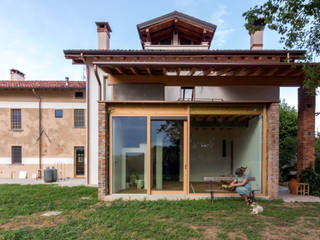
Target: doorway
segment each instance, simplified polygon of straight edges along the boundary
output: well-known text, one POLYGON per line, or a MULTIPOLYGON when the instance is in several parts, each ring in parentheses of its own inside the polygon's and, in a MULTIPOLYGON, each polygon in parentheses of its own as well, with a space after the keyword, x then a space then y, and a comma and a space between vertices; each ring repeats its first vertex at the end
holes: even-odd
POLYGON ((85 156, 84 147, 75 147, 75 176, 78 177, 83 177, 85 173, 85 156))

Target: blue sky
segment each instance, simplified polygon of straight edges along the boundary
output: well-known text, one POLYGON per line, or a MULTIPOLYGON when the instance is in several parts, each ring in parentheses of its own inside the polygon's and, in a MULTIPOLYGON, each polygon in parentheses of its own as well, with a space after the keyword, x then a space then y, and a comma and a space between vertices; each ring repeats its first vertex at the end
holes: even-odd
MULTIPOLYGON (((257 4, 265 2, 260 0, 229 0, 225 1, 217 0, 163 0, 159 1, 141 0, 58 0, 51 1, 46 0, 0 0, 0 79, 4 80, 9 79, 9 68, 16 68, 25 73, 28 80, 62 80, 67 76, 74 80, 81 80, 83 73, 83 67, 71 64, 70 60, 64 59, 63 49, 97 49, 97 39, 95 21, 108 21, 112 29, 110 45, 112 49, 141 49, 136 27, 140 23, 158 16, 177 10, 217 25, 217 30, 210 49, 249 49, 249 36, 244 26, 244 20, 242 13, 257 4)), ((267 29, 264 34, 264 49, 283 49, 283 45, 278 42, 280 38, 278 34, 267 29)), ((281 96, 291 105, 297 107, 297 88, 281 88, 281 96)), ((317 125, 320 131, 320 123, 317 118, 317 125)))

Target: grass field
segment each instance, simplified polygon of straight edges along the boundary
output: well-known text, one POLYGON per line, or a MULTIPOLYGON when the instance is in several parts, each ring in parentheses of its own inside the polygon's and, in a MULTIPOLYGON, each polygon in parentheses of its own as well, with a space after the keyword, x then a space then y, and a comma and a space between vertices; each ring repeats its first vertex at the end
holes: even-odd
POLYGON ((258 201, 265 209, 261 215, 252 215, 244 202, 237 199, 217 200, 212 206, 209 200, 157 201, 116 201, 112 203, 105 203, 97 200, 97 189, 90 187, 62 187, 51 185, 0 185, 0 239, 113 239, 257 239, 320 239, 320 204, 286 203, 278 201, 258 201), (45 217, 41 216, 45 211, 58 210, 63 212, 59 216, 45 217))

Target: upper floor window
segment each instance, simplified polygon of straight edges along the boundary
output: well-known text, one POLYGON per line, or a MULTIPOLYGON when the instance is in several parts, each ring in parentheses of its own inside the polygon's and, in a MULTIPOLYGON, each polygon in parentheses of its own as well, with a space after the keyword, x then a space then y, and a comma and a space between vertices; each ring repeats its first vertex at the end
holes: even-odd
POLYGON ((11 109, 11 128, 14 129, 21 129, 21 109, 11 109))
POLYGON ((84 97, 84 95, 82 91, 76 91, 74 94, 75 99, 83 99, 84 97))
POLYGON ((11 160, 12 164, 21 164, 22 162, 22 147, 20 146, 12 146, 11 149, 11 160))
POLYGON ((75 109, 74 112, 74 127, 77 128, 84 128, 85 124, 84 111, 85 113, 84 109, 75 109))
POLYGON ((186 101, 190 101, 194 100, 194 87, 181 87, 180 98, 181 100, 186 101))
POLYGON ((60 110, 55 110, 55 118, 63 118, 63 110, 59 109, 60 110))

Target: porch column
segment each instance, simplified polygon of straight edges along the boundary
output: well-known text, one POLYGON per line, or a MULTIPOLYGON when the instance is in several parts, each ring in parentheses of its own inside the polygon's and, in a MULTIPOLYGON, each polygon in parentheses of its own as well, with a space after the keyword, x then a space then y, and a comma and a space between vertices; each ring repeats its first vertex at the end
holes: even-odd
POLYGON ((107 153, 106 149, 107 145, 107 131, 106 133, 107 127, 107 117, 106 104, 102 102, 98 103, 98 127, 99 131, 98 136, 99 136, 98 147, 98 197, 100 200, 104 200, 104 196, 105 198, 107 191, 106 186, 107 176, 106 167, 107 165, 106 160, 107 153))
POLYGON ((314 169, 315 159, 315 96, 309 95, 306 90, 302 86, 298 90, 298 121, 297 144, 297 169, 298 177, 302 169, 303 170, 311 165, 314 169))
POLYGON ((279 103, 272 103, 268 108, 267 112, 268 126, 268 132, 267 136, 268 146, 267 154, 268 158, 268 169, 267 174, 268 178, 267 183, 268 195, 270 199, 278 199, 279 174, 279 121, 280 107, 279 103))

